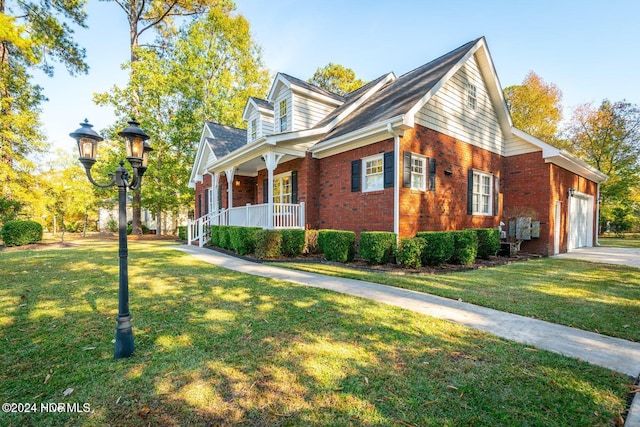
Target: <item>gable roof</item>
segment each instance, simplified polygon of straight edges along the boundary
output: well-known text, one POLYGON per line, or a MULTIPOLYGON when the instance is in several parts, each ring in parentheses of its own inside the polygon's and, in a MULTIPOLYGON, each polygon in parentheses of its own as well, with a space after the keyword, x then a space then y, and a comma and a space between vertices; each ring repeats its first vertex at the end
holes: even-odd
POLYGON ((469 53, 482 38, 467 43, 452 51, 403 75, 389 83, 367 101, 356 111, 349 116, 324 137, 323 141, 330 140, 357 130, 372 123, 381 122, 406 114, 432 89, 469 53))
POLYGON ((281 72, 278 72, 276 76, 268 95, 267 99, 273 102, 273 98, 276 93, 276 90, 280 83, 293 90, 296 88, 300 91, 312 96, 323 99, 333 104, 338 105, 344 102, 344 97, 322 88, 302 80, 281 72))
POLYGON ((207 126, 212 137, 206 137, 205 140, 208 144, 217 158, 220 158, 224 156, 246 144, 247 139, 247 131, 243 129, 227 126, 212 122, 207 122, 207 126))

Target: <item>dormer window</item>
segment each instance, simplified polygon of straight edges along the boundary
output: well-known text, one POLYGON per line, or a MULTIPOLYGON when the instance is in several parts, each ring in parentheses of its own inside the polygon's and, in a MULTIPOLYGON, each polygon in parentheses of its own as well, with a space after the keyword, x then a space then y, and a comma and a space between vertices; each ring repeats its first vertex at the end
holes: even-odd
POLYGON ((287 129, 287 103, 286 99, 279 102, 279 126, 280 132, 285 132, 287 129))
POLYGON ((251 120, 250 125, 250 129, 251 141, 255 141, 257 138, 257 118, 256 120, 255 118, 251 120))
POLYGON ((466 105, 468 109, 473 110, 475 111, 477 106, 477 90, 476 86, 468 82, 467 82, 465 86, 466 86, 466 105))

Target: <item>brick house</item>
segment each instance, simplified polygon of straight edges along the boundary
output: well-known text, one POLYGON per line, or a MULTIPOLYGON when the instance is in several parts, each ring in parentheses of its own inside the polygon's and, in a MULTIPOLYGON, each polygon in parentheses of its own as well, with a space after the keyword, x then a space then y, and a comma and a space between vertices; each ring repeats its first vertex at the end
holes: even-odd
POLYGON ((401 76, 389 73, 342 97, 281 72, 277 74, 266 100, 250 98, 243 113, 247 131, 206 122, 189 181, 196 191, 195 211, 197 220, 190 226, 192 239, 199 240, 206 224, 254 225, 273 229, 286 227, 395 232, 400 238, 411 237, 417 232, 501 226, 516 234, 522 217, 535 225, 533 235, 528 230, 521 244, 524 251, 549 255, 596 244, 599 186, 607 177, 581 160, 514 127, 502 91, 485 39, 479 38, 401 76))

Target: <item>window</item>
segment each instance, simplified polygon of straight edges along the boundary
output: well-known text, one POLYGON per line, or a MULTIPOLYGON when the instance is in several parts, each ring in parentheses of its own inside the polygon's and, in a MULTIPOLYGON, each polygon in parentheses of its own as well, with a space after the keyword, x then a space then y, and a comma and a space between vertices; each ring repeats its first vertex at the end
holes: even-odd
POLYGON ((422 157, 423 156, 411 155, 411 189, 425 191, 426 187, 426 175, 425 171, 426 167, 426 158, 422 157))
POLYGON ((251 141, 253 141, 257 139, 257 119, 252 119, 250 123, 251 131, 251 141))
POLYGON ((292 187, 291 172, 290 172, 273 177, 273 203, 292 203, 292 187))
POLYGON ((476 86, 468 82, 467 82, 465 86, 466 86, 466 107, 472 110, 476 110, 477 104, 477 90, 476 86))
POLYGON ((493 196, 492 191, 492 175, 475 171, 473 172, 472 209, 472 213, 480 215, 491 215, 493 206, 492 205, 493 196))
POLYGON ((378 156, 366 158, 362 160, 363 176, 363 187, 362 191, 370 191, 383 190, 384 186, 383 155, 378 155, 378 156))
POLYGON ((286 100, 282 100, 279 104, 279 126, 280 132, 285 132, 287 129, 287 104, 286 100))

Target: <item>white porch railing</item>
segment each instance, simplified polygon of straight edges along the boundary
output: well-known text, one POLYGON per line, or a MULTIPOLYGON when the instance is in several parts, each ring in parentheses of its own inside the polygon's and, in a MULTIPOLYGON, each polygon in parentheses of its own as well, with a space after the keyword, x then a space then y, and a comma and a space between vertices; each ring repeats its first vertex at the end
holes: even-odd
MULTIPOLYGON (((197 241, 200 248, 210 240, 210 225, 227 225, 269 228, 269 204, 263 204, 253 205, 249 204, 242 207, 234 207, 205 215, 195 220, 189 220, 187 224, 187 238, 188 244, 193 244, 197 241)), ((272 215, 274 229, 293 228, 305 229, 305 203, 296 204, 274 203, 272 215)))

